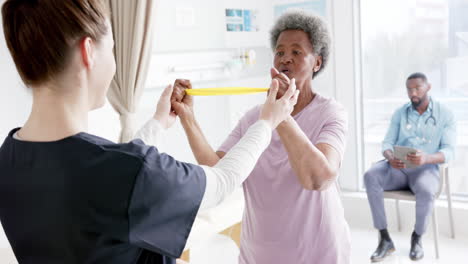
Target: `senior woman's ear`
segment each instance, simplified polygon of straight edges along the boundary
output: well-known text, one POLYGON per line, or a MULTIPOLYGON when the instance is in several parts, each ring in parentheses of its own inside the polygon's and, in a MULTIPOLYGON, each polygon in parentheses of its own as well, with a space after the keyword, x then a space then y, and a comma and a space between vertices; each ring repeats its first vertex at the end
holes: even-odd
POLYGON ((313 70, 314 72, 315 73, 319 71, 322 66, 323 60, 322 61, 322 56, 317 56, 316 58, 316 62, 313 70))

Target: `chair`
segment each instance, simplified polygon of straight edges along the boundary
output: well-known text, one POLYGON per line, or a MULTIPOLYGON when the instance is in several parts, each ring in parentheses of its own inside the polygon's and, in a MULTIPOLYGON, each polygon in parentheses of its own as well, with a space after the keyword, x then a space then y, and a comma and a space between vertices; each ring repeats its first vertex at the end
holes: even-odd
MULTIPOLYGON (((445 186, 445 191, 447 196, 449 217, 451 232, 451 237, 455 239, 454 224, 452 206, 451 192, 450 189, 448 164, 440 164, 439 167, 440 179, 440 183, 438 191, 435 195, 435 199, 438 199, 445 186)), ((416 201, 414 194, 408 190, 399 190, 397 191, 384 191, 384 198, 391 199, 395 199, 396 203, 396 207, 397 219, 398 230, 401 231, 401 223, 399 205, 399 200, 412 201, 416 201)), ((436 258, 439 259, 439 235, 435 202, 434 204, 432 215, 432 223, 434 236, 434 240, 436 253, 436 258)))

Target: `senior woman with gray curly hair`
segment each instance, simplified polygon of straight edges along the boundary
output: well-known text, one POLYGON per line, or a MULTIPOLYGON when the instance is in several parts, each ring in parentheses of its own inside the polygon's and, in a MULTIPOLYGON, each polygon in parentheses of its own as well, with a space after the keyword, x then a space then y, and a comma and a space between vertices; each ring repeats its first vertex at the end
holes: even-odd
MULTIPOLYGON (((335 182, 343 156, 347 129, 347 114, 343 107, 334 100, 318 94, 313 84, 314 78, 325 69, 329 58, 330 46, 330 37, 326 24, 319 17, 299 11, 290 11, 279 18, 271 31, 271 44, 274 51, 274 66, 271 70, 272 77, 280 82, 278 97, 286 92, 290 82, 295 82, 300 94, 291 116, 280 124, 273 133, 270 145, 260 158, 254 170, 243 184, 246 205, 242 225, 241 246, 239 262, 255 264, 288 263, 297 263, 344 264, 350 262, 350 244, 349 231, 335 182)), ((260 106, 255 107, 244 116, 217 152, 210 147, 194 118, 192 97, 185 95, 184 89, 191 88, 188 80, 177 80, 175 86, 172 107, 179 116, 188 137, 193 152, 199 164, 214 165, 238 142, 249 126, 259 119, 260 106)))

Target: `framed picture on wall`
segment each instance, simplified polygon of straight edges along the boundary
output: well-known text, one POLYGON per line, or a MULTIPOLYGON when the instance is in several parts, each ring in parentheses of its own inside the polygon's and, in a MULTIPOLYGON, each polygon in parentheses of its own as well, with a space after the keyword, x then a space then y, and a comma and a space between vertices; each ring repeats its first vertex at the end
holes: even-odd
POLYGON ((258 18, 258 10, 254 9, 225 9, 226 23, 226 31, 231 32, 257 32, 260 28, 258 18))

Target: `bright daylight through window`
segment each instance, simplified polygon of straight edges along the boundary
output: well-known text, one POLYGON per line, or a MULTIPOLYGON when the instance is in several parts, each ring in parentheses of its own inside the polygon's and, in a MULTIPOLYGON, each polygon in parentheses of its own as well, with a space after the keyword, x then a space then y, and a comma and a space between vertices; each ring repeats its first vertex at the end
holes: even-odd
POLYGON ((361 19, 361 46, 362 64, 364 165, 366 170, 375 161, 382 159, 381 150, 382 141, 389 126, 391 116, 396 109, 409 101, 406 91, 405 80, 412 72, 422 72, 426 74, 432 86, 431 97, 448 106, 454 112, 457 122, 457 136, 456 157, 454 161, 450 163, 450 175, 452 192, 457 195, 468 196, 468 174, 466 170, 466 166, 468 159, 468 75, 466 71, 468 63, 468 20, 466 16, 468 12, 468 0, 361 0, 360 9, 361 19))

